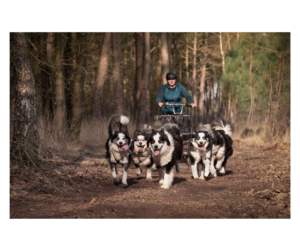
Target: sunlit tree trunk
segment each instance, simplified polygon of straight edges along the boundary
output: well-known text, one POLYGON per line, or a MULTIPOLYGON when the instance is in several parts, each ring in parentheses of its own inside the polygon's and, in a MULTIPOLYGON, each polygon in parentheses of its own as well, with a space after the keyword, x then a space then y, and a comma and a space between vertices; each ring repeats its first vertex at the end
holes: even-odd
POLYGON ((102 47, 101 55, 97 73, 94 91, 93 98, 93 118, 96 119, 100 119, 101 115, 101 103, 103 91, 103 87, 106 79, 108 67, 109 58, 111 51, 111 33, 105 33, 103 46, 102 47))
POLYGON ((186 58, 185 62, 186 70, 186 82, 188 85, 188 86, 190 85, 189 76, 189 71, 188 67, 189 63, 188 58, 189 53, 188 52, 189 48, 188 43, 188 37, 186 37, 186 55, 185 60, 186 58))
POLYGON ((220 48, 222 60, 223 73, 225 73, 225 58, 223 50, 222 34, 220 31, 220 38, 219 36, 220 40, 220 48))
POLYGON ((11 102, 14 107, 12 110, 14 111, 13 117, 10 125, 13 127, 13 137, 11 143, 11 150, 18 151, 18 157, 25 158, 34 163, 33 160, 36 159, 32 149, 37 147, 39 142, 37 127, 35 87, 35 83, 30 58, 27 52, 28 50, 26 37, 24 33, 11 33, 11 37, 14 55, 14 62, 13 66, 15 75, 14 82, 12 83, 14 98, 11 102))
POLYGON ((112 52, 113 72, 114 93, 114 101, 113 99, 114 107, 114 113, 117 114, 123 114, 124 112, 124 86, 122 78, 121 51, 121 46, 120 33, 111 33, 112 47, 112 52))
POLYGON ((208 34, 206 31, 205 36, 205 40, 204 53, 203 51, 204 56, 202 61, 201 74, 200 91, 200 105, 199 110, 200 114, 199 115, 199 119, 200 123, 203 123, 204 119, 203 113, 204 109, 204 92, 206 73, 207 53, 208 48, 207 47, 208 43, 207 38, 208 40, 208 34))
POLYGON ((194 128, 197 128, 198 124, 198 120, 199 108, 198 103, 199 105, 198 98, 197 90, 196 73, 196 60, 197 42, 197 33, 195 33, 194 35, 194 39, 193 56, 193 99, 197 106, 194 113, 194 128))

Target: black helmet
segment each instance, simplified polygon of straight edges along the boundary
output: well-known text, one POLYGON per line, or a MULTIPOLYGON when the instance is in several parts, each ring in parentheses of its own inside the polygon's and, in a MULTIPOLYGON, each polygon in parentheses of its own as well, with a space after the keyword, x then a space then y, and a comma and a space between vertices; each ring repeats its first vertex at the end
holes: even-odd
POLYGON ((173 71, 171 71, 167 73, 166 78, 168 80, 176 79, 177 81, 177 76, 175 72, 173 71))

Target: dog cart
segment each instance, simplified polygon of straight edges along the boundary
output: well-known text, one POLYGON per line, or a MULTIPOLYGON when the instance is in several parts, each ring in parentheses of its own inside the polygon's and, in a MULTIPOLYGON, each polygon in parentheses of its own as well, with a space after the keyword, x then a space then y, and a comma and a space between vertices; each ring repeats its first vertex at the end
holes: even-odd
POLYGON ((173 114, 169 114, 155 115, 154 118, 154 129, 158 129, 163 125, 167 123, 173 123, 177 124, 180 130, 180 134, 183 140, 183 157, 184 159, 187 155, 187 150, 189 141, 193 132, 192 126, 191 115, 193 109, 192 109, 190 104, 189 103, 183 104, 169 104, 168 102, 163 105, 164 106, 171 106, 172 108, 173 114), (174 107, 176 106, 180 106, 181 108, 180 112, 176 113, 174 107), (182 114, 185 106, 187 109, 187 114, 182 114))

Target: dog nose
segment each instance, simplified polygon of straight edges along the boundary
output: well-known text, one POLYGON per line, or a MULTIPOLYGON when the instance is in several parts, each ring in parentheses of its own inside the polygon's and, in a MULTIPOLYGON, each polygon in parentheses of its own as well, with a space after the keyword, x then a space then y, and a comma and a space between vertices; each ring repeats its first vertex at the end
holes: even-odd
POLYGON ((159 147, 156 145, 155 144, 154 149, 157 149, 159 147))
POLYGON ((142 144, 142 142, 139 142, 140 147, 142 144))

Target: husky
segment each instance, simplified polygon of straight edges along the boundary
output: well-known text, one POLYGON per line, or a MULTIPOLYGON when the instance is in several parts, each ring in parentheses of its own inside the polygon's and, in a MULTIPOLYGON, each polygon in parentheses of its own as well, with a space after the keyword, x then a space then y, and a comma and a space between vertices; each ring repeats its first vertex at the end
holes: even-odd
POLYGON ((219 172, 221 174, 225 174, 226 172, 226 166, 228 158, 233 154, 233 150, 232 145, 233 142, 231 138, 232 134, 231 126, 230 125, 227 121, 219 119, 211 123, 211 127, 214 135, 213 141, 212 158, 211 163, 212 161, 211 169, 214 174, 214 176, 217 176, 217 173, 215 171, 215 167, 219 172))
POLYGON ((123 170, 122 183, 127 187, 127 177, 129 166, 131 162, 131 157, 128 151, 127 151, 130 145, 131 141, 130 137, 128 135, 127 125, 129 121, 128 117, 121 115, 113 115, 110 119, 108 123, 108 133, 109 137, 106 143, 106 157, 110 165, 112 175, 114 182, 119 182, 117 168, 117 164, 122 164, 123 170))
POLYGON ((138 176, 141 175, 142 171, 142 166, 146 166, 147 168, 147 174, 146 179, 152 179, 152 170, 155 166, 151 153, 148 147, 147 146, 147 141, 149 138, 152 132, 152 127, 146 124, 139 126, 134 133, 130 148, 129 149, 131 153, 133 162, 136 168, 136 173, 138 176))
POLYGON ((171 187, 173 180, 174 172, 173 167, 175 166, 177 172, 180 172, 180 166, 178 162, 182 159, 183 149, 183 141, 180 135, 179 127, 175 124, 168 123, 163 125, 160 130, 156 130, 152 129, 152 133, 149 138, 147 142, 147 146, 151 151, 152 157, 157 168, 159 173, 159 184, 162 184, 161 188, 167 189, 171 187))
POLYGON ((208 177, 211 166, 212 146, 213 148, 212 140, 213 136, 213 132, 210 125, 209 124, 203 125, 198 126, 196 130, 192 135, 188 149, 188 156, 189 161, 188 161, 191 165, 192 175, 194 179, 205 179, 205 177, 208 177), (201 163, 201 171, 199 176, 199 167, 201 163))

